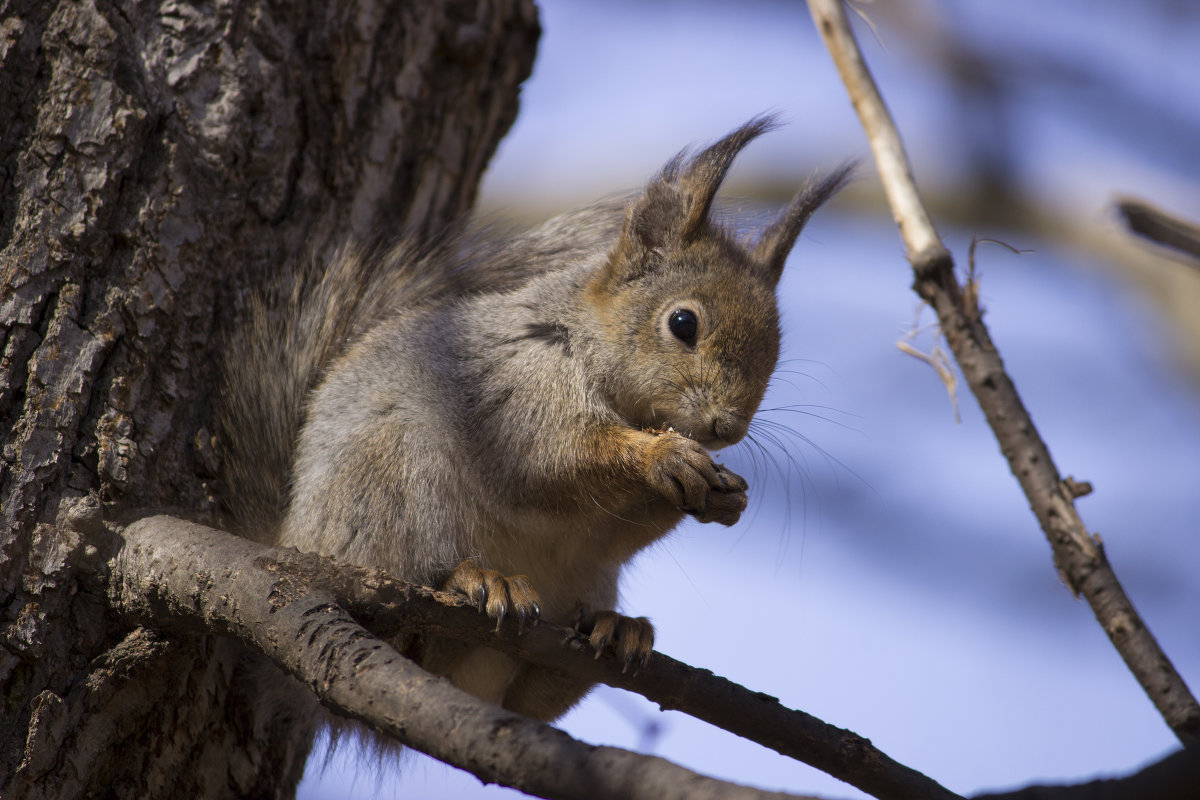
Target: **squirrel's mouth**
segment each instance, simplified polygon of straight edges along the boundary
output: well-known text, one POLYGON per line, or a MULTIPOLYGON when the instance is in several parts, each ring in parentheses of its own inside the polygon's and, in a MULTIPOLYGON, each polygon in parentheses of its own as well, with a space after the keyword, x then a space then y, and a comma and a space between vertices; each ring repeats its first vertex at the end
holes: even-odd
POLYGON ((665 414, 661 413, 664 409, 660 406, 641 426, 644 430, 661 433, 669 431, 677 433, 698 443, 710 452, 715 452, 741 441, 749 430, 749 416, 734 408, 724 407, 705 397, 686 397, 684 402, 665 414))
POLYGON ((710 451, 715 452, 736 443, 737 440, 731 441, 714 437, 703 438, 693 437, 688 437, 693 439, 710 451))
POLYGON ((717 434, 715 430, 708 431, 708 435, 698 435, 687 427, 666 424, 660 425, 645 426, 642 430, 658 434, 673 432, 697 442, 707 450, 715 452, 738 442, 744 434, 744 428, 740 429, 740 433, 734 438, 724 438, 717 434))

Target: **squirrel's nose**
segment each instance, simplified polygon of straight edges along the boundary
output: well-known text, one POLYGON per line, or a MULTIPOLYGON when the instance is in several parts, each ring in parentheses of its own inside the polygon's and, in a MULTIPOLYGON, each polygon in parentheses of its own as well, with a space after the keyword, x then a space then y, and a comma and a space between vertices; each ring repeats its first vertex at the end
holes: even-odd
POLYGON ((714 437, 724 444, 732 444, 737 442, 746 434, 748 427, 748 421, 744 416, 729 412, 722 412, 715 415, 711 427, 714 437))

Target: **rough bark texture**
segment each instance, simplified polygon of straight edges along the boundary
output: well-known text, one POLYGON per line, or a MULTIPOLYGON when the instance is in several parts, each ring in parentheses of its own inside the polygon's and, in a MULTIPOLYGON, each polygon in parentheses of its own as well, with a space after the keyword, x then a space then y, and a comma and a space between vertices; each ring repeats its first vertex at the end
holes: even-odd
POLYGON ((106 558, 64 523, 70 501, 91 493, 108 506, 172 506, 200 519, 212 517, 219 449, 206 428, 218 343, 215 331, 242 291, 309 253, 322 254, 350 233, 366 236, 432 228, 468 210, 483 167, 516 113, 517 88, 531 67, 538 27, 531 0, 444 0, 418 3, 378 0, 338 3, 215 0, 207 3, 16 0, 0 5, 0 512, 0 587, 2 594, 0 797, 288 796, 299 778, 311 734, 257 718, 237 682, 243 654, 222 638, 170 643, 109 616, 94 573, 106 558))

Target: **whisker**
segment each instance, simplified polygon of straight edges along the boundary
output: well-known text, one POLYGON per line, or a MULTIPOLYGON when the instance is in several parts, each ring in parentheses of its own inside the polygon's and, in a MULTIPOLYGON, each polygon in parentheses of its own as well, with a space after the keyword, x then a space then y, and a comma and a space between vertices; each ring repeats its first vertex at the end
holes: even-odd
MULTIPOLYGON (((785 424, 765 418, 756 417, 751 426, 758 425, 772 432, 776 442, 782 449, 784 441, 782 435, 786 434, 787 438, 791 441, 797 440, 821 456, 836 481, 840 472, 844 472, 854 477, 866 487, 871 488, 869 483, 847 464, 819 445, 814 440, 785 424)), ((834 420, 825 420, 840 427, 846 427, 834 420)), ((853 428, 847 429, 860 432, 853 428)), ((836 484, 840 487, 840 481, 836 484)))
POLYGON ((836 375, 836 372, 828 362, 818 360, 792 356, 785 359, 781 359, 777 362, 779 366, 789 365, 797 363, 810 364, 822 367, 829 370, 836 375))
MULTIPOLYGON (((857 419, 862 419, 861 416, 841 411, 831 407, 816 405, 798 405, 791 406, 779 406, 760 410, 758 414, 780 412, 800 415, 819 420, 851 432, 866 435, 861 429, 836 419, 806 409, 813 408, 840 414, 857 419)), ((771 421, 778 425, 782 423, 771 421)))
POLYGON ((796 461, 773 434, 759 430, 758 435, 751 433, 745 438, 752 443, 762 459, 775 474, 786 490, 782 493, 784 504, 784 526, 778 541, 777 552, 777 564, 783 564, 791 537, 790 532, 794 511, 794 492, 789 488, 797 483, 791 478, 794 474, 798 481, 800 496, 799 500, 802 518, 802 530, 807 530, 809 507, 809 479, 803 466, 796 461), (782 453, 784 457, 782 464, 775 451, 782 453), (764 438, 772 447, 764 443, 764 438))

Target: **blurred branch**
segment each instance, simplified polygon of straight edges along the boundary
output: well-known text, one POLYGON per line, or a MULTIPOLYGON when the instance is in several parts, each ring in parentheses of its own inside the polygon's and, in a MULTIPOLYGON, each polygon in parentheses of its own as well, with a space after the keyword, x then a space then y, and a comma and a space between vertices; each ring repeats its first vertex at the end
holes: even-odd
MULTIPOLYGON (((1021 125, 1033 115, 1050 114, 1059 123, 1086 130, 1088 136, 1107 140, 1176 174, 1194 161, 1194 144, 1200 137, 1200 129, 1186 99, 1169 90, 1169 80, 1151 82, 1126 80, 1129 70, 1112 71, 1113 58, 1100 57, 1104 45, 1083 28, 1123 29, 1126 41, 1153 35, 1157 28, 1168 26, 1178 34, 1195 27, 1197 17, 1171 5, 1177 0, 1140 2, 1137 6, 1074 2, 1074 13, 1088 17, 1071 47, 1052 37, 1024 36, 1000 23, 999 4, 967 4, 943 1, 872 3, 869 11, 880 29, 907 41, 908 51, 937 74, 926 86, 953 105, 954 150, 964 153, 966 175, 953 192, 960 197, 952 213, 994 221, 1001 225, 1028 224, 1024 216, 1035 213, 1028 175, 1042 175, 1041 170, 1023 171, 1021 125)), ((1055 9, 1062 15, 1064 3, 1058 2, 1055 9)))
POLYGON ((1131 230, 1156 243, 1196 258, 1200 258, 1200 227, 1194 224, 1169 214, 1147 203, 1131 199, 1120 199, 1118 203, 1118 210, 1124 217, 1131 230))
POLYGON ((1150 797, 1156 800, 1195 800, 1200 782, 1200 749, 1192 747, 1177 751, 1131 775, 1120 778, 1101 779, 1073 786, 1031 786, 1016 791, 978 795, 971 800, 1145 800, 1150 797))
POLYGON ((143 625, 233 636, 266 656, 312 689, 327 707, 479 777, 546 797, 693 798, 790 798, 796 796, 764 792, 702 776, 666 761, 614 748, 586 746, 558 730, 471 697, 400 656, 384 639, 408 632, 446 636, 484 645, 544 666, 639 693, 665 707, 680 710, 809 763, 882 800, 952 800, 959 797, 928 778, 888 758, 863 738, 782 706, 774 699, 656 653, 636 675, 625 673, 611 651, 598 660, 584 636, 544 621, 522 632, 513 618, 499 627, 462 596, 395 581, 380 571, 342 564, 314 554, 267 547, 203 526, 160 515, 140 520, 117 532, 110 582, 112 605, 143 625))
POLYGON ((1200 742, 1200 706, 1132 605, 1109 564, 1100 537, 1089 534, 1078 514, 1071 485, 1063 480, 1006 371, 975 304, 968 302, 955 276, 953 259, 942 243, 917 194, 910 167, 894 123, 865 64, 840 0, 807 0, 816 26, 831 54, 870 142, 886 193, 915 274, 914 291, 936 311, 941 330, 1052 547, 1055 564, 1067 585, 1078 595, 1082 594, 1123 659, 1176 735, 1186 744, 1200 742))

